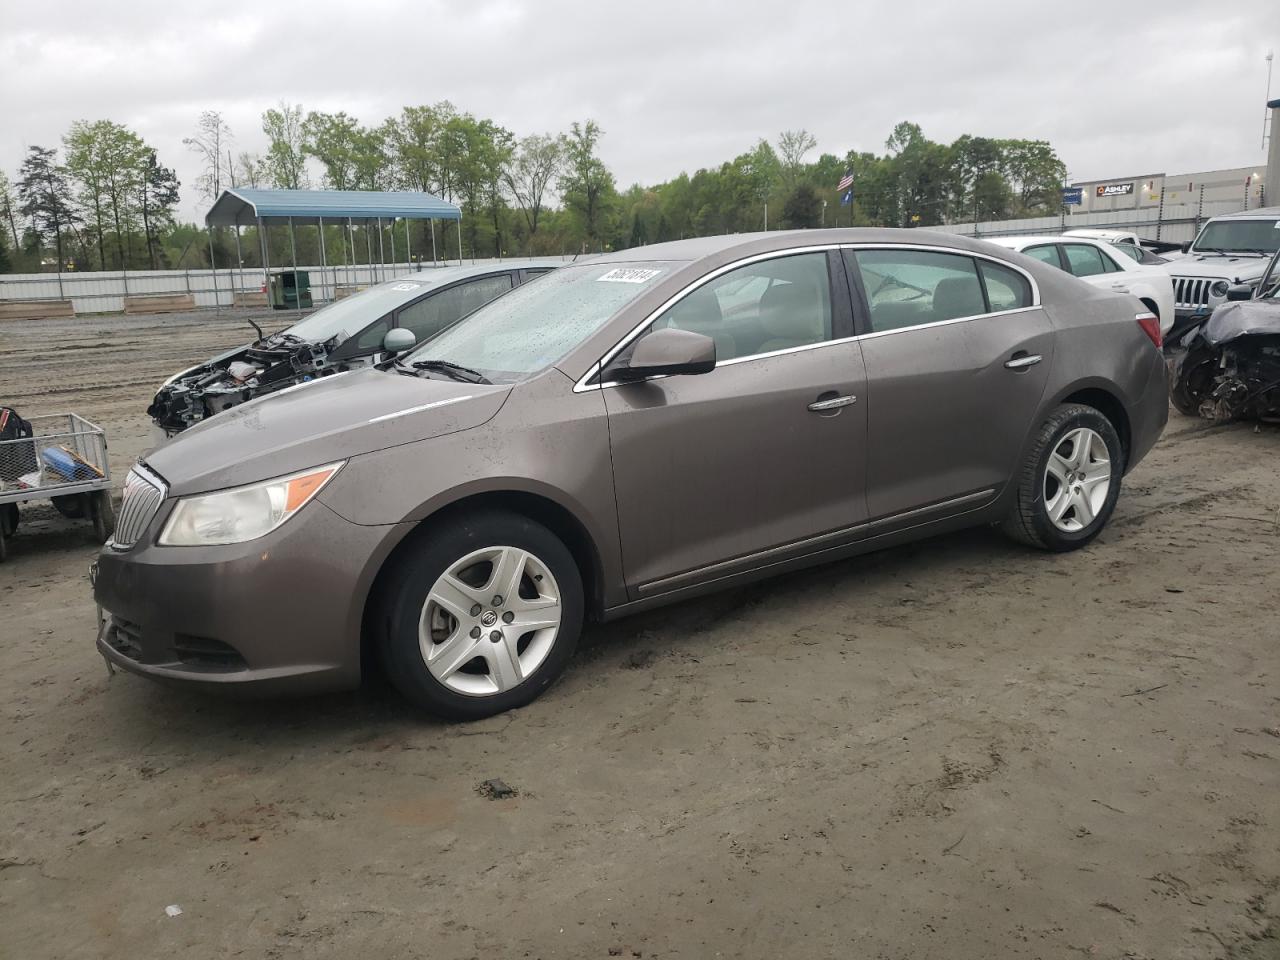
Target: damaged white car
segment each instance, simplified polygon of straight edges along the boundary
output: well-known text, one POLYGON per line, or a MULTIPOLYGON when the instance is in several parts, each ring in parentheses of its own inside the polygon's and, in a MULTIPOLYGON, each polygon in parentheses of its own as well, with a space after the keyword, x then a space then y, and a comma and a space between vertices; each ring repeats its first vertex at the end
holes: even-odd
POLYGON ((425 340, 509 290, 557 267, 558 261, 511 261, 483 266, 436 268, 377 284, 357 294, 329 304, 282 331, 264 336, 255 322, 258 339, 174 375, 161 385, 146 412, 167 438, 199 422, 253 398, 320 377, 372 365, 425 340))

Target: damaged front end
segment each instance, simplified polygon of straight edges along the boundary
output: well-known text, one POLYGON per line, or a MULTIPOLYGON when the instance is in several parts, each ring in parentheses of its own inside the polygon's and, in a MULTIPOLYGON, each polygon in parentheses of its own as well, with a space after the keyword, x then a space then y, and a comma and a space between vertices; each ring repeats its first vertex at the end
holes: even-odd
POLYGON ((205 419, 251 399, 323 376, 370 365, 377 359, 374 355, 335 362, 333 354, 341 338, 337 337, 321 343, 312 342, 286 332, 270 335, 250 345, 183 372, 161 386, 146 411, 167 436, 172 436, 205 419))
POLYGON ((1172 404, 1182 413, 1217 421, 1244 419, 1280 422, 1280 299, 1268 298, 1228 303, 1217 308, 1204 324, 1185 338, 1186 351, 1174 361, 1170 387, 1172 404))

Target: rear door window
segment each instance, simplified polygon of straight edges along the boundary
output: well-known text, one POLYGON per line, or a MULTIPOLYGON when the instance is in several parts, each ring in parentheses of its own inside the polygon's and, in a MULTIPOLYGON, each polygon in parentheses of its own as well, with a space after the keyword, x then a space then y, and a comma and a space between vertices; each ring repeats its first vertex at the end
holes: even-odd
POLYGON ((910 249, 852 251, 853 267, 860 277, 868 303, 871 332, 882 332, 964 317, 981 315, 989 311, 975 260, 966 255, 910 249))
MULTIPOLYGON (((1090 245, 1075 243, 1062 244, 1066 256, 1070 272, 1077 277, 1089 277, 1109 272, 1107 263, 1099 249, 1090 245)), ((1110 272, 1114 272, 1117 268, 1113 265, 1110 272)))
POLYGON ((1062 269, 1062 264, 1056 244, 1042 244, 1026 248, 1023 252, 1028 256, 1046 263, 1057 268, 1062 269))

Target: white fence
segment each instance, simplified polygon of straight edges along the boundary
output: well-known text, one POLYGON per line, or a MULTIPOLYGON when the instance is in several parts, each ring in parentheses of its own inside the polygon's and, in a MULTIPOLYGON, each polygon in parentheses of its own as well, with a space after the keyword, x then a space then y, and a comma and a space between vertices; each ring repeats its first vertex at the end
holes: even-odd
MULTIPOLYGON (((90 273, 0 275, 0 301, 71 300, 77 314, 119 312, 124 310, 124 297, 191 294, 197 307, 232 306, 235 293, 260 293, 265 281, 261 266, 212 270, 98 271, 90 273)), ((359 265, 298 266, 298 271, 309 271, 313 301, 317 303, 333 300, 337 286, 357 287, 418 272, 459 265, 456 260, 451 263, 410 263, 359 265)), ((495 259, 463 260, 466 265, 500 263, 495 259)), ((561 257, 544 257, 539 259, 560 263, 561 257)), ((292 268, 273 266, 271 272, 292 268)))
MULTIPOLYGON (((198 307, 232 306, 235 294, 261 292, 265 280, 261 267, 240 269, 145 271, 6 275, 0 278, 0 300, 71 300, 77 314, 123 311, 125 296, 190 294, 198 307)), ((1242 203, 1231 200, 1014 220, 932 226, 931 230, 980 237, 1059 233, 1065 229, 1089 227, 1133 230, 1143 238, 1179 243, 1193 240, 1200 225, 1210 217, 1242 210, 1242 203)), ((338 286, 361 286, 423 270, 438 269, 434 264, 397 264, 298 266, 310 272, 313 301, 331 301, 338 286)), ((469 264, 498 263, 492 259, 465 260, 469 264)), ((540 258, 557 263, 566 258, 540 258)))

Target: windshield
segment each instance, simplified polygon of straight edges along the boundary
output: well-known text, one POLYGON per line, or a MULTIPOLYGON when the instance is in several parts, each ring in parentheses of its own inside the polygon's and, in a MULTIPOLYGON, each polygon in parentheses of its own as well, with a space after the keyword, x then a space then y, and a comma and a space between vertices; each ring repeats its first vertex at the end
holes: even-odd
POLYGON ((431 283, 415 279, 406 279, 377 285, 323 307, 289 328, 284 332, 312 342, 323 342, 341 334, 342 339, 355 335, 368 325, 407 301, 425 292, 431 283))
POLYGON ((486 305, 435 336, 405 358, 403 362, 444 361, 473 370, 493 382, 515 382, 552 365, 599 328, 621 308, 649 290, 681 264, 669 262, 620 263, 613 261, 565 266, 486 305))
POLYGON ((1219 251, 1230 253, 1250 253, 1270 255, 1280 249, 1280 219, 1269 218, 1257 220, 1241 219, 1212 221, 1203 228, 1192 249, 1192 254, 1219 251))

